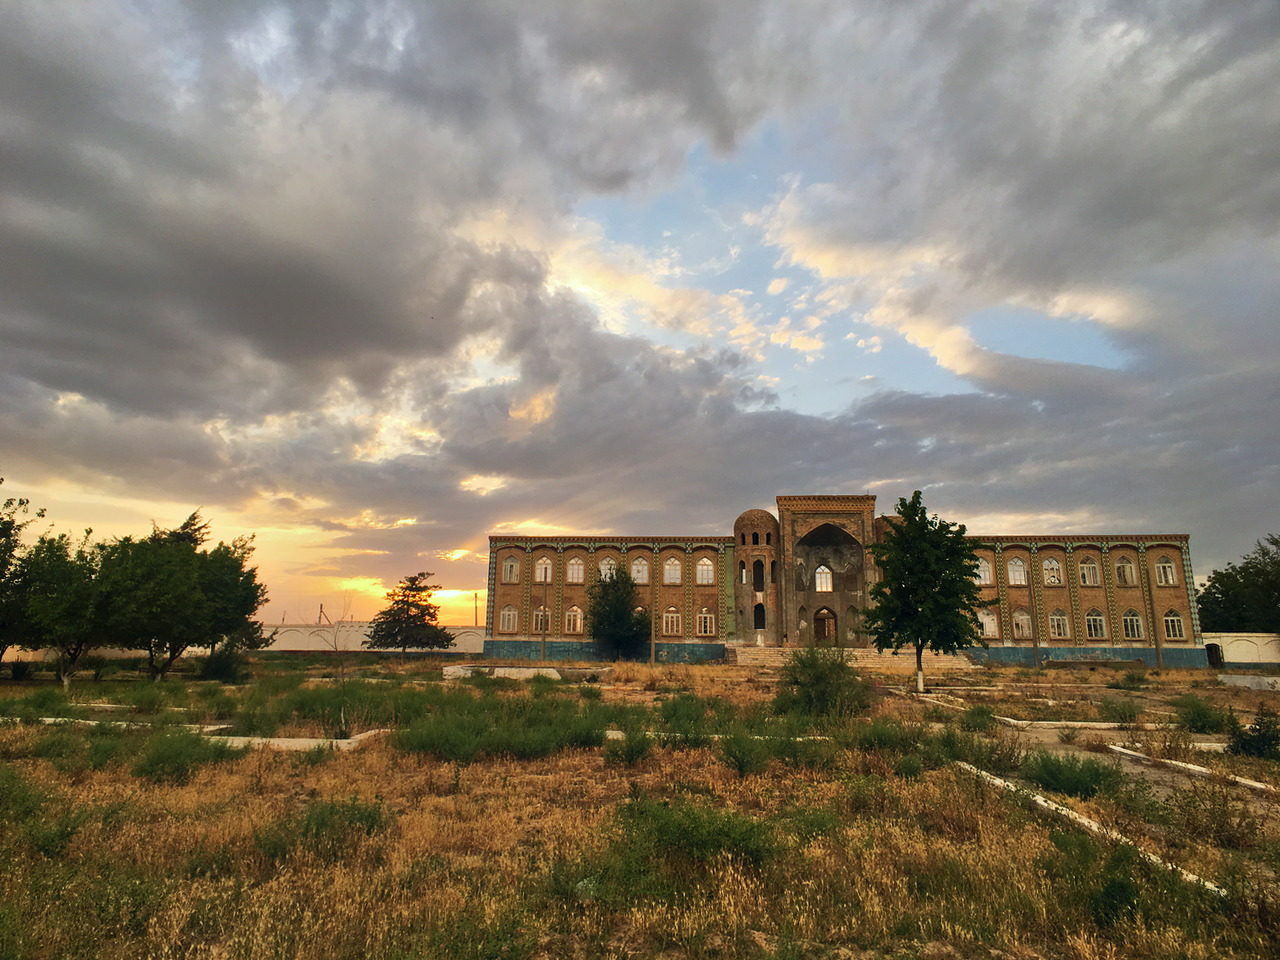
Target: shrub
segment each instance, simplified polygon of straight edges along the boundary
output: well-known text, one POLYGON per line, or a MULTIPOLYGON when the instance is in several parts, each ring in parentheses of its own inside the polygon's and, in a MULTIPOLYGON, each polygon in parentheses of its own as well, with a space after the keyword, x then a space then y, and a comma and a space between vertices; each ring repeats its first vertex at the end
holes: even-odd
POLYGON ((977 736, 972 733, 948 729, 941 732, 933 739, 932 748, 944 758, 950 760, 961 760, 988 771, 1000 774, 1014 772, 1022 766, 1026 756, 1022 741, 1016 736, 1006 734, 991 738, 977 736))
POLYGON ((705 867, 725 855, 755 867, 763 865, 779 852, 771 826, 732 810, 709 806, 687 800, 657 801, 641 794, 626 803, 618 813, 623 829, 622 842, 643 859, 687 874, 694 866, 705 867))
POLYGON ((840 753, 840 748, 836 743, 830 740, 796 737, 783 737, 774 743, 774 754, 789 766, 813 769, 830 769, 835 765, 840 753))
POLYGON ((1193 694, 1186 694, 1173 699, 1171 703, 1176 709, 1181 725, 1192 733, 1211 734, 1226 732, 1230 727, 1231 711, 1216 707, 1204 699, 1193 694))
POLYGON ((623 739, 606 741, 603 755, 606 763, 633 766, 648 757, 652 748, 652 739, 646 730, 633 727, 625 730, 623 739))
POLYGON ((141 755, 132 770, 133 774, 158 783, 187 783, 198 767, 205 764, 224 761, 243 752, 226 744, 206 738, 192 732, 180 730, 163 730, 150 738, 145 744, 141 755))
POLYGON ((161 708, 164 701, 164 695, 155 682, 146 682, 135 686, 130 692, 129 699, 135 712, 142 714, 156 714, 161 708))
POLYGON ((1146 680, 1146 672, 1131 670, 1125 672, 1121 679, 1113 681, 1107 684, 1107 688, 1131 691, 1136 691, 1141 689, 1145 686, 1146 680))
POLYGON ((874 698, 872 685, 858 677, 839 652, 815 648, 802 648, 792 654, 783 668, 773 706, 777 713, 827 717, 860 714, 868 710, 874 698))
POLYGON ((852 730, 851 737, 853 745, 864 750, 900 752, 913 749, 921 744, 923 737, 923 730, 915 725, 904 724, 894 719, 886 717, 876 717, 870 721, 861 724, 852 730))
POLYGON ((907 779, 913 779, 920 776, 925 768, 923 762, 917 754, 906 754, 899 759, 894 767, 895 775, 907 779))
POLYGON ((224 684, 241 684, 249 679, 248 659, 241 652, 233 647, 224 644, 215 648, 201 661, 197 675, 198 679, 217 681, 224 684))
POLYGON ((708 719, 709 706, 707 701, 691 694, 681 694, 662 703, 659 709, 661 719, 668 735, 668 742, 680 747, 693 748, 707 745, 710 741, 708 719))
POLYGON ((585 700, 598 701, 602 699, 602 690, 597 686, 582 685, 577 689, 580 697, 585 700))
POLYGON ((739 726, 719 740, 721 759, 741 777, 762 772, 767 768, 773 753, 773 749, 768 741, 753 735, 739 726))
POLYGON ((271 860, 278 861, 297 851, 303 851, 330 864, 342 859, 364 839, 385 829, 391 821, 391 815, 381 802, 369 803, 352 798, 345 801, 314 801, 306 805, 299 814, 285 818, 255 835, 256 846, 271 860))
POLYGON ((31 679, 35 673, 35 665, 29 661, 14 660, 10 666, 11 679, 16 682, 22 682, 31 679))
POLYGON ((1136 722, 1141 712, 1141 706, 1135 701, 1123 698, 1104 698, 1098 705, 1098 713, 1101 719, 1107 722, 1127 725, 1136 722))
POLYGON ((1264 705, 1259 708, 1253 723, 1246 727, 1242 725, 1232 716, 1230 720, 1230 733, 1227 751, 1235 754, 1258 757, 1280 761, 1280 718, 1264 705))
POLYGON ((1088 800, 1099 793, 1116 791, 1123 782, 1124 776, 1116 765, 1102 763, 1092 758, 1084 758, 1068 755, 1056 755, 1043 751, 1036 751, 1027 758, 1022 767, 1022 776, 1042 788, 1088 800))
POLYGON ((36 815, 47 800, 44 794, 29 784, 17 770, 9 766, 0 766, 0 821, 15 822, 22 822, 36 815))
POLYGON ((970 707, 960 715, 959 724, 963 730, 974 732, 985 732, 991 729, 996 723, 994 710, 990 706, 984 705, 976 705, 970 707))

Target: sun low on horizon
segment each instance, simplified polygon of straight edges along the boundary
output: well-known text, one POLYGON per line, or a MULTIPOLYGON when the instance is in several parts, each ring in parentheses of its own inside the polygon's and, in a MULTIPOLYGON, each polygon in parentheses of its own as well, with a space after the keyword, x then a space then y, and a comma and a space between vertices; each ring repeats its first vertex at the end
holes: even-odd
POLYGON ((253 533, 269 623, 372 617, 401 576, 431 571, 444 624, 484 624, 490 535, 728 535, 736 516, 784 494, 876 494, 879 514, 919 488, 931 509, 978 532, 1189 532, 1197 575, 1241 555, 1264 532, 1280 491, 1280 418, 1276 418, 1280 284, 1280 14, 1274 4, 945 4, 698 2, 661 3, 191 3, 10 3, 0 15, 0 496, 24 496, 48 513, 33 529, 116 537, 176 525, 198 508, 218 541, 253 533))

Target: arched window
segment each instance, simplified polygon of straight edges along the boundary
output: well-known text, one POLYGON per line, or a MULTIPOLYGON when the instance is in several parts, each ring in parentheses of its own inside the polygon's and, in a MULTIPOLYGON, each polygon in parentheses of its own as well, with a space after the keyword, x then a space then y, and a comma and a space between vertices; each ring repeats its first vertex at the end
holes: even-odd
POLYGON ((533 631, 536 633, 545 633, 549 632, 549 614, 545 607, 539 605, 533 612, 533 631))
POLYGON ((1032 620, 1028 612, 1024 610, 1015 610, 1012 615, 1013 633, 1015 639, 1032 639, 1032 620))
POLYGON ((585 577, 585 565, 583 560, 579 557, 575 556, 569 560, 566 566, 566 580, 568 584, 580 584, 584 583, 585 577))
POLYGON ((581 634, 583 629, 583 624, 582 611, 578 606, 574 605, 569 607, 565 614, 565 632, 568 634, 581 634))
POLYGON ((696 583, 702 585, 714 584, 715 580, 714 567, 713 561, 707 557, 703 557, 696 562, 696 583))
POLYGON ((663 583, 669 585, 679 585, 682 581, 682 565, 680 560, 675 557, 670 557, 664 562, 663 569, 663 583))
POLYGON ((1007 562, 1006 566, 1008 578, 1009 585, 1026 585, 1027 581, 1026 566, 1025 562, 1019 558, 1013 558, 1007 562))
POLYGON ((1168 556, 1161 556, 1157 562, 1156 567, 1156 575, 1157 584, 1163 586, 1171 586, 1176 584, 1176 576, 1174 563, 1168 556))
POLYGON ((617 564, 613 557, 606 557, 599 562, 600 579, 605 580, 612 580, 616 572, 617 564))
POLYGON ((515 633, 517 630, 518 620, 517 611, 514 606, 508 605, 503 607, 500 613, 499 624, 499 631, 505 633, 515 633))
POLYGON ((697 635, 702 636, 714 636, 716 631, 715 626, 715 616, 711 609, 706 607, 702 607, 697 614, 697 635))
POLYGON ((752 565, 752 584, 754 592, 762 592, 764 589, 764 565, 762 560, 756 558, 752 565))
POLYGON ((1133 586, 1137 584, 1134 562, 1127 558, 1122 558, 1115 564, 1115 578, 1117 586, 1133 586))
POLYGON ((747 570, 745 561, 740 561, 739 564, 740 582, 745 585, 748 581, 747 578, 747 570))
POLYGON ((1130 640, 1139 640, 1143 638, 1143 623, 1141 615, 1135 610, 1131 609, 1123 615, 1122 622, 1124 638, 1130 640))
POLYGON ((777 563, 775 559, 774 561, 770 561, 770 583, 776 583, 777 579, 777 563))
POLYGON ((979 558, 975 578, 975 582, 979 584, 990 584, 992 581, 992 570, 990 561, 985 558, 979 558))
POLYGON ((514 557, 507 557, 503 563, 503 576, 502 578, 504 583, 513 583, 518 582, 519 576, 519 561, 514 557))
POLYGON ((998 636, 998 623, 996 615, 990 608, 983 608, 978 611, 978 616, 981 636, 985 638, 994 638, 998 636))
POLYGON ((632 579, 636 584, 643 585, 649 584, 650 566, 648 560, 643 557, 637 557, 632 561, 631 568, 631 575, 632 579))
POLYGON ((534 573, 534 581, 538 583, 550 583, 552 580, 552 561, 546 557, 541 557, 535 562, 534 573))
POLYGON ((741 545, 745 546, 747 541, 746 540, 746 534, 745 532, 740 535, 741 539, 741 545))
POLYGON ((1042 566, 1044 581, 1045 585, 1051 586, 1062 585, 1062 569, 1060 561, 1054 558, 1050 558, 1043 561, 1042 566))
POLYGON ((1086 637, 1089 639, 1106 639, 1106 622, 1103 613, 1097 609, 1092 609, 1085 615, 1086 637))
POLYGON ((1051 638, 1056 639, 1068 639, 1070 636, 1070 627, 1069 620, 1065 612, 1061 610, 1054 610, 1049 617, 1049 633, 1051 638))
POLYGON ((678 610, 675 606, 668 606, 663 614, 662 623, 662 631, 664 636, 678 636, 682 634, 681 616, 678 610))
POLYGON ((759 532, 753 532, 751 536, 752 545, 759 545, 759 532))
POLYGON ((1182 617, 1176 610, 1168 610, 1163 617, 1166 638, 1170 640, 1180 640, 1185 639, 1184 625, 1182 617))
POLYGON ((756 603, 753 609, 753 629, 761 630, 766 628, 766 613, 765 606, 761 603, 756 603))
POLYGON ((765 537, 765 541, 766 545, 771 545, 772 540, 771 539, 771 533, 766 533, 765 537))
POLYGON ((1081 585, 1088 586, 1095 586, 1100 584, 1099 566, 1096 561, 1091 558, 1084 558, 1079 565, 1079 575, 1081 585))
POLYGON ((833 581, 831 569, 824 565, 819 565, 814 572, 814 590, 818 592, 833 592, 833 581))

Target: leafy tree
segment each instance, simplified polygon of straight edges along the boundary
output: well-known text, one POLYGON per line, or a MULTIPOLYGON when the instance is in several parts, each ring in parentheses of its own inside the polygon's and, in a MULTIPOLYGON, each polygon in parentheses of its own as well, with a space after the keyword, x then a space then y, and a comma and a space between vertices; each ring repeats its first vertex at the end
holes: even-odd
POLYGON ((429 572, 418 572, 402 579, 395 588, 386 594, 388 605, 375 616, 370 629, 369 638, 362 645, 370 649, 401 649, 403 653, 410 649, 446 649, 454 644, 454 636, 437 623, 438 606, 431 602, 432 594, 441 587, 428 581, 434 575, 429 572))
POLYGON ((649 615, 637 609, 638 601, 635 584, 628 572, 620 567, 607 577, 603 576, 588 587, 587 594, 588 604, 585 617, 587 631, 594 640, 600 655, 606 659, 642 659, 650 637, 651 627, 649 615))
POLYGON ((76 545, 67 535, 43 536, 22 556, 18 564, 19 585, 25 598, 24 611, 25 626, 21 646, 30 649, 46 649, 55 653, 60 680, 66 688, 87 653, 103 644, 98 625, 100 552, 89 544, 87 535, 76 545))
POLYGON ((1204 588, 1197 595, 1202 630, 1213 632, 1280 632, 1280 535, 1272 534, 1257 542, 1255 548, 1243 557, 1239 563, 1233 563, 1211 573, 1204 588))
POLYGON ((152 678, 163 679, 177 659, 192 646, 254 647, 264 645, 260 625, 251 618, 266 599, 266 588, 257 582, 257 570, 248 565, 252 552, 252 537, 242 537, 209 550, 201 549, 207 538, 209 525, 195 512, 180 527, 170 530, 155 529, 146 539, 121 538, 100 546, 99 626, 111 646, 146 650, 152 678))
POLYGON ((23 531, 33 520, 44 516, 44 509, 37 509, 32 513, 28 499, 12 497, 0 501, 0 661, 11 646, 17 646, 24 635, 25 615, 25 594, 19 576, 19 565, 23 531))
POLYGON ((975 580, 979 562, 963 524, 955 524, 927 514, 920 491, 915 491, 910 500, 899 498, 896 514, 881 543, 870 546, 883 578, 869 589, 873 605, 866 613, 866 626, 879 650, 912 645, 916 650, 917 692, 924 692, 922 655, 925 649, 948 654, 983 643, 976 609, 986 605, 975 580))

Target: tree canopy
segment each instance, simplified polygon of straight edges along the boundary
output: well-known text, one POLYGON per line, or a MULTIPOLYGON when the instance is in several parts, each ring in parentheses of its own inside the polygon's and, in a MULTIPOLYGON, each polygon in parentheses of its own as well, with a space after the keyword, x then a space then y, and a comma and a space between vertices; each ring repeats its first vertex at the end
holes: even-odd
POLYGON ((386 596, 388 605, 373 618, 368 638, 362 645, 370 649, 400 649, 406 652, 410 649, 446 649, 454 644, 454 636, 437 623, 438 606, 432 602, 432 595, 441 585, 428 583, 433 574, 429 572, 419 572, 403 578, 386 596))
MULTIPOLYGON (((20 584, 19 565, 23 531, 33 520, 45 516, 42 509, 32 510, 27 498, 11 497, 0 501, 0 659, 10 647, 19 644, 23 636, 26 622, 25 611, 25 596, 20 584)), ((0 485, 5 481, 0 477, 0 485)))
POLYGON ((1210 632, 1280 632, 1280 535, 1272 534, 1256 542, 1255 548, 1244 556, 1239 563, 1232 563, 1210 574, 1204 588, 1197 596, 1202 630, 1210 632))
POLYGON ((587 588, 588 605, 585 615, 586 629, 595 642, 599 654, 606 659, 642 659, 650 639, 651 627, 649 615, 638 608, 637 592, 634 581, 626 570, 619 566, 610 576, 602 576, 587 588))
POLYGON ((976 582, 978 559, 972 543, 967 539, 965 526, 928 515, 919 490, 908 500, 902 497, 882 541, 869 547, 880 569, 881 579, 869 589, 873 604, 866 612, 865 624, 878 650, 915 647, 917 666, 917 689, 923 691, 923 650, 929 649, 936 653, 952 653, 982 643, 980 623, 975 610, 986 605, 976 582))

